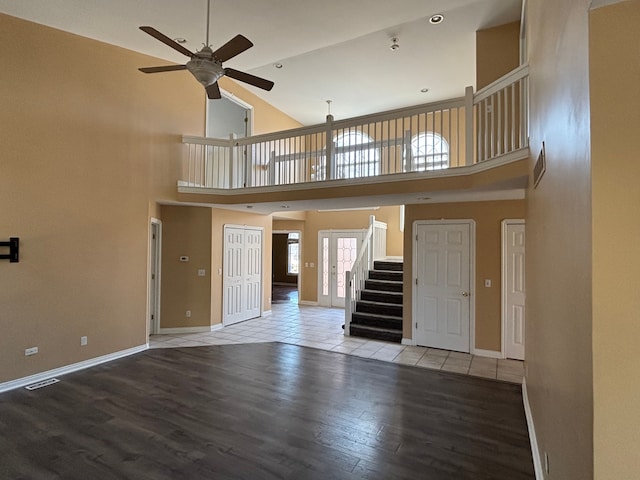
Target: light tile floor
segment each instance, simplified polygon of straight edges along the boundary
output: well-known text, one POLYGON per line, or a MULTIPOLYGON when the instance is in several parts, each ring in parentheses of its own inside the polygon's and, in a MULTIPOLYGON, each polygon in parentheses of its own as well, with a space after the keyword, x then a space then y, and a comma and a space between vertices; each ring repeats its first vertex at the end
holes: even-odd
POLYGON ((521 383, 524 374, 523 361, 487 358, 469 354, 423 347, 410 346, 343 335, 344 310, 318 307, 300 306, 294 303, 272 304, 272 314, 264 317, 232 325, 213 332, 182 334, 173 334, 151 335, 150 340, 150 348, 164 348, 266 342, 280 342, 321 349, 383 361, 495 379, 515 383, 521 383))

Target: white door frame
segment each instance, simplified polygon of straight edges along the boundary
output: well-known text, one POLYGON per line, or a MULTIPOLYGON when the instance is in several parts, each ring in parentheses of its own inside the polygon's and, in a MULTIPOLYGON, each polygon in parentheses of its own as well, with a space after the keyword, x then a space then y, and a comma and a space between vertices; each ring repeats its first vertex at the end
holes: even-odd
POLYGON ((147 326, 148 330, 147 335, 156 334, 160 332, 160 306, 161 284, 161 268, 162 240, 162 224, 161 220, 152 217, 150 220, 149 237, 148 279, 148 299, 147 326), (157 272, 154 279, 152 271, 157 272), (154 239, 154 229, 156 234, 154 239), (152 253, 155 252, 155 257, 152 253))
MULTIPOLYGON (((260 312, 258 316, 253 318, 258 318, 263 316, 264 312, 264 242, 264 227, 247 225, 227 224, 223 224, 223 283, 221 309, 222 309, 222 325, 225 326, 230 325, 226 320, 224 309, 225 300, 224 277, 227 268, 226 261, 226 245, 227 247, 226 232, 227 228, 234 228, 238 229, 259 231, 261 236, 260 261, 261 272, 260 277, 260 296, 259 300, 260 312)), ((239 323, 240 322, 234 322, 230 324, 239 323)))
MULTIPOLYGON (((318 239, 317 284, 317 295, 318 305, 333 308, 342 308, 340 307, 333 307, 331 298, 332 294, 332 290, 330 285, 329 298, 329 303, 327 306, 324 296, 321 294, 322 290, 322 244, 321 240, 323 236, 331 235, 334 234, 357 235, 360 240, 360 244, 358 246, 358 254, 360 251, 361 244, 367 231, 366 229, 326 229, 318 231, 318 239)), ((331 246, 331 240, 330 242, 330 248, 331 246)), ((329 253, 331 255, 330 250, 329 253)))
POLYGON ((412 273, 413 277, 412 282, 412 344, 416 345, 416 326, 417 318, 416 313, 417 309, 416 305, 417 301, 415 275, 417 271, 417 225, 444 225, 465 224, 469 226, 469 269, 470 280, 469 329, 469 345, 470 353, 474 354, 476 350, 475 345, 475 331, 476 327, 475 323, 476 301, 475 271, 476 239, 476 222, 472 219, 444 219, 440 220, 417 220, 413 222, 412 231, 412 273))
MULTIPOLYGON (((247 111, 248 122, 247 123, 247 137, 252 136, 254 129, 254 106, 244 101, 236 96, 232 93, 224 89, 220 88, 221 95, 228 100, 234 103, 243 108, 247 111)), ((209 116, 209 109, 213 100, 207 99, 205 103, 205 132, 207 131, 208 125, 207 124, 209 116)))
POLYGON ((526 223, 524 219, 504 219, 501 223, 501 254, 501 263, 502 261, 501 270, 502 274, 501 275, 501 358, 507 358, 506 345, 507 301, 507 279, 508 275, 507 268, 507 260, 508 252, 506 247, 508 243, 507 234, 509 225, 525 225, 526 223))

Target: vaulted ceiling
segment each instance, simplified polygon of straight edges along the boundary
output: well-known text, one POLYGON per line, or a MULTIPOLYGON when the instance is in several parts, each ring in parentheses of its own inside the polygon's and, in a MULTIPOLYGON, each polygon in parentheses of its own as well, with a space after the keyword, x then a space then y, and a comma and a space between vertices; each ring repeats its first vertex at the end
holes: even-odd
MULTIPOLYGON (((224 64, 272 80, 276 85, 270 93, 249 87, 256 94, 305 125, 323 122, 327 111, 326 100, 332 100, 331 112, 337 119, 462 96, 467 85, 475 85, 475 31, 517 20, 521 14, 521 0, 329 0, 211 0, 210 41, 214 49, 240 32, 254 42, 254 47, 224 64), (436 26, 428 20, 434 14, 444 14, 444 21, 436 26), (398 49, 390 50, 393 36, 397 38, 398 49)), ((26 1, 0 0, 0 12, 15 16, 174 62, 185 63, 185 57, 140 31, 137 26, 150 25, 172 38, 183 37, 189 50, 196 51, 205 43, 207 0, 32 0, 26 1)), ((185 72, 171 72, 163 75, 189 75, 185 72)))

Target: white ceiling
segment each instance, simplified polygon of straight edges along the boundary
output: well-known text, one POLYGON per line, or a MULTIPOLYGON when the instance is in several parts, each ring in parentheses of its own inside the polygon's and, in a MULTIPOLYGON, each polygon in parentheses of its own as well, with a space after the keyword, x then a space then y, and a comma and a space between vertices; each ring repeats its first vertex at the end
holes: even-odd
MULTIPOLYGON (((326 100, 332 100, 332 114, 338 119, 400 107, 462 96, 467 85, 475 85, 475 34, 477 30, 520 19, 521 0, 225 0, 212 0, 210 43, 216 48, 240 32, 254 42, 254 47, 224 64, 272 80, 276 83, 271 93, 248 87, 268 102, 306 125, 323 122, 327 111, 326 100), (431 25, 427 19, 435 13, 445 14, 445 21, 439 25, 431 25), (400 48, 394 52, 389 49, 392 36, 397 36, 400 48), (277 62, 284 65, 278 70, 272 66, 277 62), (420 93, 421 88, 429 88, 429 93, 420 93)), ((151 25, 171 38, 182 37, 189 41, 184 45, 192 51, 200 48, 206 37, 206 0, 0 0, 0 12, 29 20, 178 63, 184 63, 186 58, 137 29, 141 25, 151 25)), ((188 75, 188 72, 172 72, 165 75, 188 75)))

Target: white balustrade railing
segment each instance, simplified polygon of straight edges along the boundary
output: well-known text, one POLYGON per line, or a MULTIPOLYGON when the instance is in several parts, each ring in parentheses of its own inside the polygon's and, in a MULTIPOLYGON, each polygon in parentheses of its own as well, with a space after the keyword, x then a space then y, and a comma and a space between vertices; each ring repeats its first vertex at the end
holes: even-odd
POLYGON ((476 121, 476 161, 481 162, 513 152, 528 147, 528 65, 524 65, 509 73, 477 92, 474 96, 474 114, 476 121))
POLYGON ((368 271, 372 269, 374 261, 386 258, 386 238, 387 224, 376 220, 372 214, 369 218, 369 227, 359 249, 358 255, 350 270, 345 272, 345 283, 347 287, 345 293, 345 312, 344 335, 350 335, 350 326, 352 314, 355 310, 356 304, 359 299, 361 290, 364 288, 365 280, 367 279, 368 271))
POLYGON ((499 157, 528 147, 528 68, 525 64, 475 94, 471 86, 467 88, 464 97, 337 121, 330 114, 324 124, 238 139, 217 139, 183 136, 186 151, 179 185, 226 189, 288 185, 303 183, 430 171, 465 166, 499 157))

